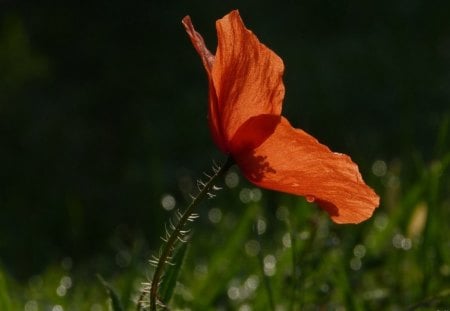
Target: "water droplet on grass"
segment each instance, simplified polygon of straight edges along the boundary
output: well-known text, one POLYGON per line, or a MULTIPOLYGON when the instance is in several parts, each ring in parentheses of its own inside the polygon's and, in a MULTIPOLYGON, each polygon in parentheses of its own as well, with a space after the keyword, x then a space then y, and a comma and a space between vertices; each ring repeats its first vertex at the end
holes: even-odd
POLYGON ((386 162, 385 162, 381 160, 376 160, 372 165, 372 171, 374 175, 378 177, 382 177, 386 175, 387 171, 387 167, 386 162))
POLYGON ((161 199, 161 204, 164 209, 168 211, 173 210, 171 209, 175 208, 176 202, 175 198, 171 195, 169 194, 165 194, 161 199))
POLYGON ((27 311, 36 311, 40 308, 38 308, 38 304, 37 301, 33 300, 29 300, 31 301, 27 301, 27 304, 26 302, 24 310, 27 311))
POLYGON ((356 257, 355 257, 350 260, 350 266, 352 270, 356 271, 361 269, 362 263, 360 258, 356 257))
POLYGON ((230 286, 227 291, 228 297, 232 300, 236 300, 240 298, 240 292, 239 288, 235 286, 230 286))
POLYGON ((257 220, 256 227, 258 235, 261 235, 265 233, 267 228, 267 225, 265 220, 261 218, 260 218, 257 220))
POLYGON ((360 244, 359 244, 354 247, 353 254, 356 256, 354 257, 360 258, 364 257, 366 253, 366 249, 364 245, 360 244))
POLYGON ((312 203, 317 199, 313 196, 308 196, 310 195, 306 196, 306 201, 310 203, 312 203))
POLYGON ((255 256, 259 253, 260 249, 260 243, 255 240, 249 240, 245 245, 245 250, 247 254, 247 255, 251 256, 255 256))
POLYGON ((239 183, 239 176, 236 172, 232 171, 228 173, 227 174, 225 178, 225 184, 230 188, 235 188, 239 183))
POLYGON ((222 218, 222 213, 220 209, 218 208, 212 208, 208 213, 208 218, 212 223, 216 224, 220 222, 222 218))
POLYGON ((275 257, 275 256, 270 254, 270 255, 265 256, 263 260, 264 268, 264 274, 268 276, 274 276, 276 272, 276 267, 277 261, 275 257))
POLYGON ((291 241, 291 236, 289 232, 287 233, 285 233, 282 238, 282 243, 285 248, 290 248, 292 246, 291 241))

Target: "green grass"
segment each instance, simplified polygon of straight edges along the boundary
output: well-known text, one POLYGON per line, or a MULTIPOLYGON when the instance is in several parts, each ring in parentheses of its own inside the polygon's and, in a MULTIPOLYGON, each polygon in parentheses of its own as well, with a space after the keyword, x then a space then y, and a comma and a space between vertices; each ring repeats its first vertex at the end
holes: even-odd
MULTIPOLYGON (((370 220, 360 225, 337 225, 332 223, 326 214, 302 199, 255 189, 241 178, 239 186, 222 190, 218 198, 208 201, 200 207, 201 218, 194 223, 194 231, 177 281, 170 280, 171 288, 166 289, 172 296, 169 306, 174 310, 405 310, 434 310, 450 308, 450 190, 450 154, 441 150, 438 158, 427 163, 417 160, 406 163, 397 160, 387 164, 384 171, 382 162, 378 162, 379 170, 365 178, 375 187, 382 198, 381 206, 370 220)), ((127 267, 106 270, 107 289, 97 279, 89 266, 73 268, 66 264, 50 265, 47 270, 25 282, 19 283, 0 270, 0 310, 90 310, 94 311, 109 310, 111 302, 108 293, 113 287, 125 310, 136 310, 134 304, 141 282, 145 282, 151 274, 151 268, 143 258, 149 254, 140 246, 127 251, 131 258, 127 267)), ((114 260, 105 257, 105 262, 114 260)))

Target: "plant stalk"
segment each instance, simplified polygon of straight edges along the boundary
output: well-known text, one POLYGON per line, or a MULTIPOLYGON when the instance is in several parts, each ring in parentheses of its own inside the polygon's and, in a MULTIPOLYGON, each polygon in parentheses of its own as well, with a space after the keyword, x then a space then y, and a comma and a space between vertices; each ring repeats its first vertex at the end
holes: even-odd
POLYGON ((199 203, 210 193, 218 179, 223 176, 234 163, 233 158, 228 157, 226 161, 222 167, 215 170, 213 175, 209 179, 203 186, 203 187, 187 208, 180 218, 173 231, 168 238, 163 248, 153 275, 150 290, 150 311, 156 311, 158 295, 159 284, 164 271, 164 268, 174 249, 175 245, 179 239, 182 231, 187 222, 199 203))

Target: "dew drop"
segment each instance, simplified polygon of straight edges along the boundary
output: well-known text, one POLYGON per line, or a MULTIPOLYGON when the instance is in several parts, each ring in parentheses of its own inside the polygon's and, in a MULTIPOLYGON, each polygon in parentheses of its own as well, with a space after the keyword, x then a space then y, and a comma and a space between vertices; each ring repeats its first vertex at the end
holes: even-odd
POLYGON ((265 256, 263 260, 264 268, 264 274, 268 276, 274 276, 276 272, 276 267, 277 261, 274 255, 268 254, 270 255, 265 256))
POLYGON ((33 300, 28 301, 25 305, 25 306, 24 310, 27 311, 38 311, 38 305, 37 301, 33 300))
POLYGON ((172 210, 176 206, 176 202, 175 198, 171 195, 169 194, 165 194, 161 199, 161 204, 164 209, 168 211, 172 210))
POLYGON ((248 256, 254 256, 258 255, 258 254, 260 250, 260 245, 258 241, 254 240, 249 240, 245 245, 245 250, 248 256))
POLYGON ((357 257, 355 257, 351 259, 350 264, 351 269, 355 271, 360 270, 362 265, 361 259, 357 257))
POLYGON ((235 286, 230 286, 227 291, 228 297, 232 300, 236 300, 240 298, 240 291, 239 287, 235 286))
POLYGON ((256 225, 257 233, 260 235, 264 234, 266 230, 267 226, 266 221, 263 219, 261 218, 257 220, 256 225))
POLYGON ((312 203, 317 199, 313 196, 306 196, 306 201, 310 203, 312 203))

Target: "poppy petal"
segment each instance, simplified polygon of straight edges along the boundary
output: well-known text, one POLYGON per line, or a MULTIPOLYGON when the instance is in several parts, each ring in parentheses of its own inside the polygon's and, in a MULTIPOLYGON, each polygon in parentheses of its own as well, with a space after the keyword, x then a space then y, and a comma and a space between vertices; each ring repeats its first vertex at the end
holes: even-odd
POLYGON ((211 77, 211 73, 215 58, 206 46, 203 38, 195 29, 192 23, 190 16, 187 16, 182 19, 182 23, 193 45, 200 57, 207 73, 209 83, 208 106, 208 122, 213 140, 222 152, 227 153, 227 144, 223 137, 223 133, 219 119, 217 108, 217 97, 211 77))
POLYGON ((312 136, 301 130, 293 128, 285 118, 272 115, 260 115, 245 124, 245 132, 251 131, 255 137, 259 137, 259 142, 255 147, 245 142, 249 139, 245 135, 239 136, 244 130, 239 130, 233 140, 233 144, 236 149, 232 155, 247 179, 260 187, 297 195, 305 196, 308 200, 317 202, 330 216, 336 223, 358 223, 369 218, 379 203, 379 198, 373 190, 364 183, 357 166, 347 155, 332 152, 328 147, 320 143, 312 136), (263 134, 257 134, 260 130, 263 134))
POLYGON ((262 114, 271 114, 280 115, 284 93, 282 78, 284 67, 282 60, 271 50, 261 43, 253 33, 244 26, 238 11, 233 11, 216 22, 218 45, 212 70, 212 79, 217 97, 218 113, 225 139, 229 142, 242 124, 252 117, 262 114))
POLYGON ((186 16, 182 19, 182 23, 194 47, 201 58, 204 66, 210 76, 211 69, 214 62, 214 56, 209 50, 206 46, 203 38, 195 29, 192 23, 190 16, 186 16))

